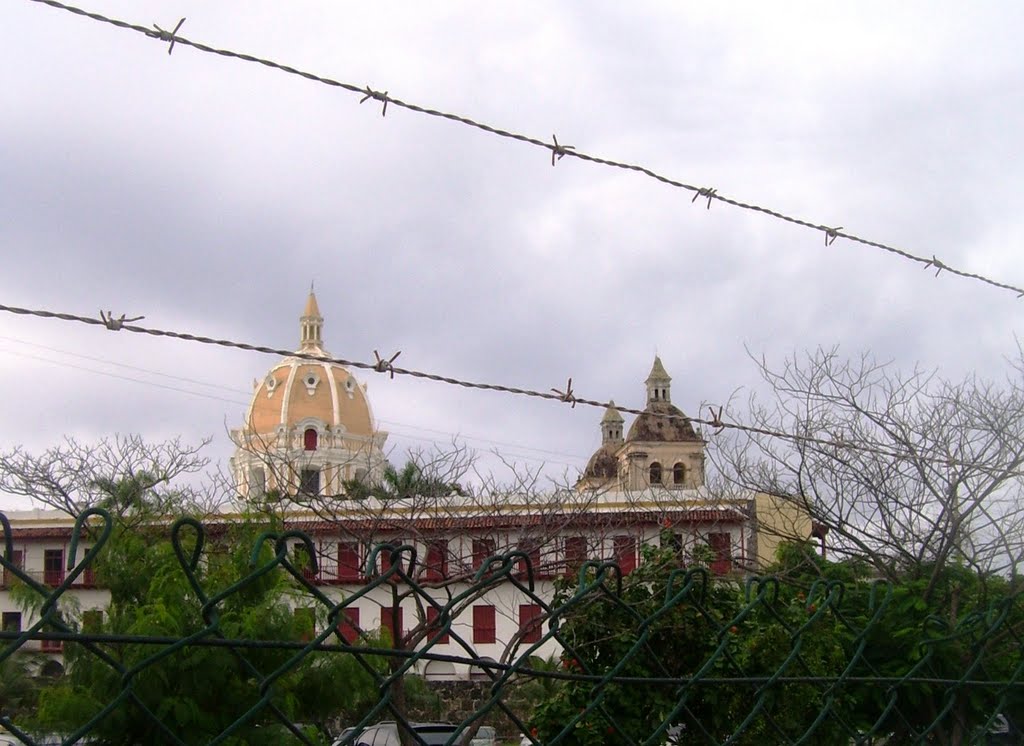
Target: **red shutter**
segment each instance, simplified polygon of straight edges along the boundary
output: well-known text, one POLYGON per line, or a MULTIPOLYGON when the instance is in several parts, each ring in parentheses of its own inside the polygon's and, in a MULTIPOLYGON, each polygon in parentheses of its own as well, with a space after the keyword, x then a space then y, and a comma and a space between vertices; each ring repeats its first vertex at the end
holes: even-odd
POLYGON ((338 544, 338 570, 337 577, 339 581, 359 581, 361 578, 361 567, 359 551, 359 544, 356 542, 346 542, 338 544))
POLYGON ((521 641, 525 643, 531 643, 540 642, 542 635, 542 628, 541 621, 542 611, 540 606, 536 604, 525 604, 519 606, 519 625, 521 633, 521 641))
POLYGON ((495 544, 493 539, 474 539, 472 544, 473 554, 473 569, 477 570, 484 565, 487 559, 495 554, 495 544))
MULTIPOLYGON (((426 610, 427 627, 432 630, 437 629, 440 612, 438 609, 432 606, 428 606, 426 610)), ((437 637, 436 643, 448 643, 450 640, 450 635, 446 632, 437 637)), ((433 639, 433 634, 431 634, 429 638, 433 639)))
POLYGON ((576 536, 565 538, 565 562, 567 574, 575 574, 580 568, 587 558, 587 542, 586 537, 576 536))
POLYGON ((717 574, 725 574, 731 571, 732 567, 732 542, 730 533, 711 533, 707 536, 709 545, 715 555, 711 565, 712 571, 717 574))
POLYGON ((304 450, 309 451, 316 451, 318 446, 318 434, 316 430, 312 428, 310 428, 304 431, 304 450))
POLYGON ((381 607, 381 625, 388 633, 392 642, 393 647, 400 644, 404 635, 403 616, 403 609, 400 607, 381 607))
POLYGON ((448 573, 448 540, 439 539, 433 540, 428 544, 423 578, 428 581, 441 581, 447 579, 448 573))
POLYGON ((473 643, 494 643, 496 640, 496 620, 495 607, 491 605, 477 605, 473 607, 473 643))
MULTIPOLYGON (((386 573, 391 567, 391 560, 392 554, 391 550, 383 549, 378 556, 380 557, 381 573, 386 573)), ((405 543, 403 539, 396 539, 388 540, 387 544, 397 548, 405 543)), ((392 581, 397 581, 396 577, 392 575, 392 581)), ((399 564, 399 570, 403 569, 399 564)))
POLYGON ((338 623, 338 631, 343 641, 348 644, 355 644, 359 639, 359 633, 360 610, 356 607, 344 607, 342 611, 341 619, 338 623))
MULTIPOLYGON (((23 563, 24 557, 23 550, 13 550, 11 556, 11 564, 19 569, 23 569, 24 565, 23 563)), ((5 567, 3 578, 3 586, 8 587, 12 584, 16 577, 13 572, 8 570, 5 567)))
POLYGON ((614 537, 613 541, 614 551, 614 559, 624 576, 630 573, 636 568, 636 539, 632 536, 625 535, 614 537))
MULTIPOLYGON (((541 566, 541 558, 540 547, 530 543, 520 547, 520 551, 526 553, 529 558, 529 562, 533 575, 533 579, 539 579, 548 575, 541 566)), ((527 565, 525 561, 521 559, 518 562, 518 576, 523 579, 527 579, 527 565)))

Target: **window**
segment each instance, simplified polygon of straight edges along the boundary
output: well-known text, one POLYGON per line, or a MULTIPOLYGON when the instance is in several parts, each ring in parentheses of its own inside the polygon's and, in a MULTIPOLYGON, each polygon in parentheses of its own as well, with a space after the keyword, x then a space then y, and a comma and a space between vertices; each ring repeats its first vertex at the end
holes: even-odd
POLYGON ((565 538, 565 566, 567 575, 577 573, 587 558, 587 542, 586 537, 578 536, 565 538))
POLYGON ((483 644, 496 642, 496 611, 494 605, 475 605, 473 608, 473 642, 483 644))
POLYGON ((337 626, 338 633, 343 641, 348 644, 354 644, 358 641, 360 633, 359 629, 360 615, 360 610, 356 607, 346 607, 341 610, 340 619, 337 626))
MULTIPOLYGON (((388 539, 386 543, 394 548, 391 550, 383 547, 379 553, 381 573, 386 573, 392 566, 393 551, 405 543, 404 539, 398 538, 388 539)), ((406 569, 401 566, 400 561, 400 556, 395 552, 395 559, 399 561, 397 566, 399 571, 406 569)), ((392 580, 398 580, 393 577, 392 580)))
POLYGON ((707 535, 708 543, 714 555, 711 565, 712 572, 719 574, 724 574, 732 571, 732 544, 731 535, 726 532, 721 533, 710 533, 707 535))
POLYGON ((318 433, 316 429, 312 428, 307 428, 304 433, 303 440, 303 446, 305 451, 316 451, 318 446, 318 433))
POLYGON ((670 549, 675 555, 681 559, 683 554, 683 534, 663 532, 661 538, 661 547, 664 549, 670 549))
POLYGON ((4 632, 20 632, 22 628, 22 617, 21 612, 2 612, 2 620, 0 620, 0 626, 4 632))
POLYGON ((41 641, 41 651, 46 652, 57 653, 62 651, 63 642, 60 640, 47 640, 45 639, 41 641))
MULTIPOLYGON (((438 629, 440 625, 439 622, 440 613, 439 609, 433 606, 427 606, 426 611, 427 628, 433 630, 438 629)), ((450 636, 448 632, 445 632, 437 637, 436 643, 448 643, 450 640, 450 636)))
POLYGON ((101 610, 94 609, 88 610, 82 612, 82 623, 81 627, 83 632, 97 632, 101 629, 103 613, 101 610))
POLYGON ((292 563, 297 570, 301 571, 303 577, 309 580, 313 580, 316 575, 313 566, 313 559, 310 555, 308 548, 304 543, 297 543, 293 545, 293 554, 292 563))
POLYGON ((542 611, 540 606, 536 604, 524 604, 519 606, 519 627, 521 634, 521 641, 525 643, 531 643, 540 642, 542 635, 542 628, 541 621, 542 611))
POLYGON ((447 579, 448 573, 448 541, 443 539, 436 539, 428 542, 423 576, 424 580, 431 581, 439 581, 447 579))
POLYGON ((264 496, 266 491, 266 475, 264 469, 259 466, 254 466, 249 469, 248 484, 248 494, 250 498, 255 498, 264 496))
POLYGON ((678 485, 682 485, 685 483, 686 475, 686 469, 685 465, 678 461, 673 467, 673 484, 678 485))
MULTIPOLYGON (((22 569, 24 566, 23 561, 24 557, 23 550, 13 550, 11 556, 11 564, 15 567, 22 569)), ((13 572, 5 568, 3 575, 3 583, 4 587, 9 587, 16 578, 13 572)))
POLYGON ((300 480, 299 491, 304 494, 309 495, 315 495, 319 494, 320 488, 320 471, 317 469, 302 469, 300 475, 300 480))
POLYGON ((400 607, 381 607, 381 625, 387 632, 393 646, 400 644, 404 634, 403 617, 403 609, 400 607))
POLYGON ((622 535, 613 537, 613 542, 614 560, 619 567, 623 576, 631 573, 636 567, 636 541, 635 537, 627 535, 622 535))
POLYGON ((662 484, 662 465, 658 462, 654 462, 650 465, 649 474, 649 480, 651 485, 662 484))
POLYGON ((44 584, 50 586, 58 586, 64 580, 64 553, 63 549, 50 549, 44 551, 44 584))
MULTIPOLYGON (((76 581, 76 585, 79 585, 87 587, 93 587, 96 585, 95 576, 95 572, 90 562, 90 565, 86 566, 83 572, 76 581)), ((88 547, 82 548, 83 555, 89 551, 88 547)))
POLYGON ((474 539, 472 543, 473 561, 473 569, 477 570, 485 564, 487 559, 495 554, 495 543, 493 539, 474 539))
MULTIPOLYGON (((532 541, 519 546, 519 550, 526 554, 529 558, 529 563, 535 580, 546 576, 546 572, 542 569, 540 548, 532 541)), ((527 580, 527 564, 523 559, 519 559, 518 564, 518 575, 522 580, 527 580)))
POLYGON ((361 566, 358 542, 343 542, 338 545, 338 571, 337 576, 339 581, 359 581, 361 578, 361 566))

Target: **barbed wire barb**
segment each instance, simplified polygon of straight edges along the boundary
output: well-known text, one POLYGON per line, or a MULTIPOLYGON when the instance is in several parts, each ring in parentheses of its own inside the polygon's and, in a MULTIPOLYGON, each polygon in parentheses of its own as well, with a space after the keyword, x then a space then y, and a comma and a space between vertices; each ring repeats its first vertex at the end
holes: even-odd
POLYGON ((146 316, 140 316, 127 319, 125 314, 115 318, 112 311, 105 311, 101 310, 99 313, 103 324, 108 329, 112 331, 120 331, 126 323, 133 323, 144 319, 146 316))
POLYGON ((577 400, 572 389, 572 378, 569 377, 564 391, 554 388, 551 389, 552 392, 558 395, 563 402, 571 404, 571 408, 575 408, 577 400))
POLYGON ((551 164, 554 168, 556 160, 560 160, 567 154, 572 154, 568 151, 575 150, 574 146, 568 145, 561 145, 558 141, 556 135, 552 134, 553 145, 549 146, 551 149, 551 164))
POLYGON ((163 29, 156 24, 152 24, 156 32, 152 36, 161 40, 170 42, 167 52, 170 57, 177 39, 177 34, 186 19, 184 16, 177 23, 173 30, 169 32, 163 29))
POLYGON ((390 373, 390 378, 394 380, 395 370, 393 363, 401 354, 400 350, 395 353, 388 359, 382 359, 377 350, 374 350, 375 363, 374 363, 373 367, 377 372, 384 373, 390 373))
POLYGON ((388 91, 381 92, 373 90, 368 85, 365 89, 365 94, 359 102, 361 104, 366 102, 367 100, 372 99, 383 102, 382 112, 382 117, 386 116, 387 108, 389 100, 388 91))
POLYGON ((707 198, 707 204, 706 209, 710 209, 712 201, 717 195, 717 189, 713 188, 700 188, 695 191, 693 198, 691 200, 691 204, 695 202, 698 198, 705 197, 707 198))
POLYGON ((840 226, 829 228, 831 227, 822 226, 825 235, 824 238, 824 243, 826 247, 831 246, 839 235, 840 231, 842 231, 844 227, 840 226))

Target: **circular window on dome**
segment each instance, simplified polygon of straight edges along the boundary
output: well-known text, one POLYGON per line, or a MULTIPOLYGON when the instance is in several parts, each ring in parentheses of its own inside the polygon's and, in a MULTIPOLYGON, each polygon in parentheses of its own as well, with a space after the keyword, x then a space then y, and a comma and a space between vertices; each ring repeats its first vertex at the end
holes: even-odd
POLYGON ((320 378, 317 372, 310 370, 302 374, 302 383, 305 385, 308 395, 312 396, 315 392, 316 388, 320 382, 320 378))
POLYGON ((277 380, 270 374, 268 374, 265 380, 265 386, 268 396, 271 396, 274 392, 277 386, 277 380))

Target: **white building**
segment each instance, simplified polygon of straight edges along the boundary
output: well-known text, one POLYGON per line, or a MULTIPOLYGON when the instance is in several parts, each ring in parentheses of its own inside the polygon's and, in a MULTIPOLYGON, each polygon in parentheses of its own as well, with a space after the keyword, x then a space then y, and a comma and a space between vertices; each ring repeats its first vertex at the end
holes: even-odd
MULTIPOLYGON (((585 560, 613 560, 627 574, 638 564, 644 545, 669 545, 685 564, 698 554, 716 574, 749 572, 768 562, 781 538, 808 538, 811 521, 790 505, 761 494, 726 500, 710 497, 704 485, 704 440, 671 401, 670 378, 657 357, 646 381, 646 406, 623 438, 623 417, 611 406, 601 421, 602 441, 575 488, 552 494, 401 496, 397 499, 351 499, 344 484, 353 480, 371 484, 379 478, 386 463, 382 449, 387 436, 376 427, 364 386, 344 367, 330 361, 323 345, 323 319, 312 291, 300 322, 300 356, 282 359, 256 384, 244 424, 230 434, 237 448, 231 463, 241 497, 265 507, 280 507, 289 527, 306 531, 314 542, 318 568, 308 578, 338 601, 365 587, 369 549, 381 543, 413 545, 419 559, 411 575, 440 605, 468 589, 477 570, 490 556, 517 549, 529 558, 538 597, 551 599, 555 577, 575 573, 585 560)), ((451 630, 481 657, 502 660, 539 638, 543 606, 507 579, 462 604, 451 630)), ((37 511, 10 514, 15 562, 50 587, 63 581, 73 521, 63 514, 37 511)), ((362 631, 384 627, 405 634, 431 622, 436 612, 413 593, 395 609, 392 585, 383 584, 345 608, 341 634, 351 641, 362 631)), ((102 613, 108 596, 86 571, 71 590, 84 613, 102 613)), ((430 662, 420 671, 431 680, 483 676, 483 671, 446 662, 430 662)), ((4 629, 21 629, 33 622, 11 600, 6 579, 0 602, 4 629)), ((465 655, 462 646, 452 637, 438 641, 432 652, 465 655)), ((515 576, 526 577, 526 561, 516 562, 515 576)), ((377 557, 376 570, 386 569, 388 554, 377 557)), ((60 643, 39 645, 57 657, 60 643)), ((217 521, 234 520, 225 512, 217 521)), ((557 652, 549 645, 541 654, 557 652)))

